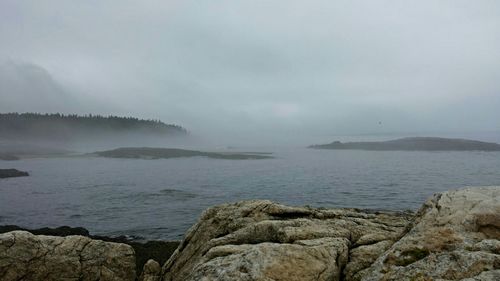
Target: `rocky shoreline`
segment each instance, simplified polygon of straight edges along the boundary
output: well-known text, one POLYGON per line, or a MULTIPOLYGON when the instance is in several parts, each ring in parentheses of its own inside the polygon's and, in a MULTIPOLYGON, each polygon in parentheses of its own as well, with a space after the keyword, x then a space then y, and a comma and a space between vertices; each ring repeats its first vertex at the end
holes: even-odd
POLYGON ((460 280, 464 281, 483 280, 500 280, 500 187, 477 187, 450 191, 435 195, 425 202, 417 213, 372 211, 353 209, 330 209, 286 206, 269 201, 258 200, 219 205, 206 210, 195 225, 188 231, 170 258, 165 262, 152 259, 145 263, 141 274, 137 269, 138 251, 133 245, 108 241, 88 235, 71 235, 62 237, 33 234, 22 230, 8 231, 0 235, 0 280, 125 280, 164 281, 217 280, 361 280, 460 280))
POLYGON ((35 235, 54 236, 60 237, 75 236, 75 235, 87 237, 93 240, 98 240, 108 242, 127 244, 133 248, 135 255, 135 268, 137 275, 141 274, 144 266, 148 260, 152 259, 161 263, 165 263, 179 245, 179 241, 154 241, 156 240, 142 242, 123 236, 112 237, 106 236, 91 235, 88 230, 82 227, 73 227, 65 226, 54 228, 27 229, 14 225, 2 225, 0 228, 0 234, 15 231, 25 231, 35 235))

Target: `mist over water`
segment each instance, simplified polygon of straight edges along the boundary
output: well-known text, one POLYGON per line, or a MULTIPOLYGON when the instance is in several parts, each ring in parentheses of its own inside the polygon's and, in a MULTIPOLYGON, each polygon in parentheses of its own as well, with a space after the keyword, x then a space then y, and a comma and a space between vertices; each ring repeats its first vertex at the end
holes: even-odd
POLYGON ((415 210, 433 193, 466 186, 485 185, 497 185, 500 181, 500 152, 401 152, 316 150, 301 148, 275 150, 275 159, 259 160, 218 160, 199 157, 157 160, 87 158, 49 158, 27 159, 14 162, 0 161, 0 168, 17 168, 31 172, 29 177, 0 180, 0 224, 16 224, 30 228, 66 225, 87 227, 92 233, 107 235, 132 235, 147 239, 180 239, 187 229, 194 223, 205 208, 218 204, 250 199, 267 199, 290 205, 310 205, 316 207, 347 207, 400 210, 415 210))
POLYGON ((366 3, 358 1, 221 1, 209 2, 171 0, 81 2, 75 3, 60 0, 34 1, 3 0, 0 4, 0 111, 117 115, 161 120, 183 126, 196 135, 222 145, 231 142, 240 145, 288 143, 307 145, 310 137, 367 134, 430 134, 499 131, 500 45, 500 7, 498 1, 421 1, 411 4, 383 0, 366 3))

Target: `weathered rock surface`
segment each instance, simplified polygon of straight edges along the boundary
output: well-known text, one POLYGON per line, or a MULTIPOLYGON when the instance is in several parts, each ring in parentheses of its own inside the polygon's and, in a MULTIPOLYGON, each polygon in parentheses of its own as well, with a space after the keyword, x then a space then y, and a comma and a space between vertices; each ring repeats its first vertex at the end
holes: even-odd
POLYGON ((163 268, 163 278, 168 281, 195 280, 340 280, 370 266, 378 257, 398 239, 410 221, 412 214, 386 212, 372 213, 351 209, 316 209, 285 206, 268 201, 247 201, 233 204, 227 204, 208 209, 203 214, 199 222, 190 229, 179 247, 163 268))
POLYGON ((73 280, 77 281, 86 280, 107 280, 112 281, 117 280, 135 280, 135 262, 134 251, 129 245, 100 241, 81 236, 58 237, 41 235, 37 236, 25 231, 14 231, 0 234, 0 281, 23 280, 73 280))
POLYGON ((161 279, 161 267, 159 263, 157 261, 150 259, 144 265, 141 276, 140 275, 139 281, 160 281, 161 279))
POLYGON ((145 242, 132 240, 125 236, 119 236, 111 237, 105 236, 91 235, 87 229, 80 227, 75 227, 63 226, 55 228, 50 228, 46 227, 37 229, 28 229, 15 225, 0 225, 0 234, 18 230, 27 231, 33 234, 38 235, 60 236, 63 237, 74 235, 78 235, 88 237, 94 240, 101 240, 107 242, 123 243, 132 246, 135 252, 136 270, 137 275, 140 275, 146 262, 151 259, 158 261, 162 264, 165 263, 175 250, 179 244, 179 241, 149 241, 145 242))
POLYGON ((372 266, 359 274, 362 280, 500 280, 500 187, 483 187, 481 188, 469 188, 436 195, 427 201, 420 210, 410 231, 381 256, 377 260, 372 266))
POLYGON ((500 280, 500 187, 482 187, 451 191, 436 195, 427 201, 415 216, 403 213, 380 212, 373 213, 351 209, 318 209, 289 207, 266 201, 250 201, 222 205, 206 210, 197 224, 190 229, 178 249, 163 267, 163 281, 216 280, 391 280, 500 280))

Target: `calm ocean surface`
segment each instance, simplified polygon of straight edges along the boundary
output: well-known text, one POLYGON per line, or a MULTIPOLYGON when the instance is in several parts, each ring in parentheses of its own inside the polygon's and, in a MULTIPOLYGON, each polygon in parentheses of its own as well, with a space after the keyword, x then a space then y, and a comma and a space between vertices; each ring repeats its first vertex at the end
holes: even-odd
POLYGON ((189 158, 154 160, 87 158, 50 158, 28 159, 10 162, 0 160, 0 168, 15 168, 29 172, 31 176, 0 180, 0 224, 14 224, 31 228, 66 225, 82 226, 99 235, 133 235, 148 239, 180 239, 186 230, 194 223, 205 208, 217 204, 247 199, 267 199, 291 205, 308 205, 318 207, 348 207, 401 210, 418 208, 426 198, 436 192, 474 185, 500 185, 500 152, 389 152, 316 150, 300 148, 281 150, 274 153, 275 159, 263 160, 221 160, 202 158, 189 158))

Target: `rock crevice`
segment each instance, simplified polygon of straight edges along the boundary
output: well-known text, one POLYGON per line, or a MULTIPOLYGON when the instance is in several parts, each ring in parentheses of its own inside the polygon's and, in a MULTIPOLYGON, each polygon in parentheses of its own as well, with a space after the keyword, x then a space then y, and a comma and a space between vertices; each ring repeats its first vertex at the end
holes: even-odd
POLYGON ((188 233, 183 244, 163 267, 163 280, 173 281, 182 280, 340 280, 353 275, 352 271, 366 268, 379 256, 373 253, 382 254, 402 233, 412 217, 410 213, 382 212, 372 213, 351 209, 316 209, 285 206, 268 201, 258 201, 241 202, 216 206, 204 212, 199 221, 188 233), (352 249, 357 249, 358 254, 352 255, 352 249), (362 254, 367 251, 371 251, 369 257, 362 254))

